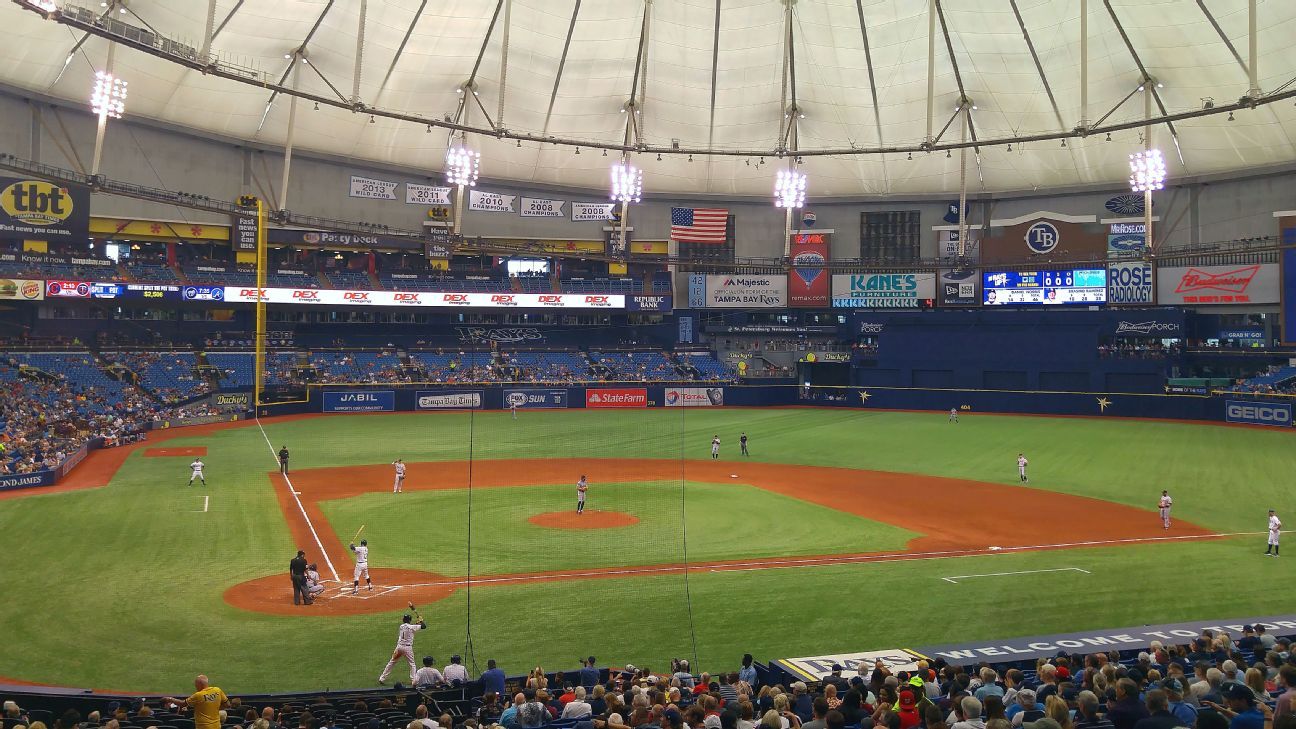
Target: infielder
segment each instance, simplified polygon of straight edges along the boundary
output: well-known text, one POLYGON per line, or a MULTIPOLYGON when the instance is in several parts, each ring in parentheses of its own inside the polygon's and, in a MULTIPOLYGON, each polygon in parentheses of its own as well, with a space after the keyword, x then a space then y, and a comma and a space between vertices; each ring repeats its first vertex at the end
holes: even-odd
POLYGON ((200 458, 196 458, 190 465, 191 469, 191 476, 187 485, 191 486, 195 478, 200 479, 203 485, 206 485, 204 473, 203 474, 204 464, 200 458))
POLYGON ((401 493, 403 488, 403 484, 406 474, 406 466, 400 458, 392 463, 395 470, 393 489, 393 493, 401 493))
POLYGON ((586 493, 588 489, 588 484, 585 475, 581 475, 577 485, 577 513, 579 514, 583 513, 586 500, 586 493))
POLYGON ((1163 523, 1163 529, 1169 530, 1171 523, 1171 519, 1170 515, 1173 502, 1172 498, 1168 494, 1168 490, 1163 490, 1158 503, 1160 517, 1163 523))
POLYGON ((1282 524, 1281 520, 1277 516, 1274 509, 1268 510, 1268 545, 1265 555, 1279 557, 1279 544, 1282 524))
MULTIPOLYGON (((353 575, 353 595, 358 593, 359 581, 362 573, 367 584, 369 591, 372 591, 372 583, 370 578, 367 560, 368 553, 367 540, 361 540, 360 545, 350 544, 350 549, 356 554, 356 562, 353 575)), ((411 663, 411 672, 413 672, 413 658, 411 653, 410 659, 411 663)))
POLYGON ((749 456, 748 447, 748 437, 744 432, 741 433, 739 438, 741 453, 742 456, 749 456))
POLYGON ((718 459, 720 446, 720 440, 717 433, 711 441, 711 456, 713 460, 718 459))
POLYGON ((1023 483, 1028 483, 1029 479, 1027 475, 1027 471, 1028 461, 1023 453, 1019 453, 1017 460, 1017 464, 1019 472, 1020 481, 1023 483))
POLYGON ((959 422, 958 412, 956 408, 951 408, 949 412, 948 422, 957 423, 959 422))
POLYGON ((378 679, 378 683, 384 684, 397 660, 403 655, 409 663, 410 686, 414 684, 417 669, 413 653, 414 632, 427 628, 425 621, 421 620, 417 623, 413 623, 413 617, 409 614, 404 614, 398 630, 398 641, 390 659, 378 679))

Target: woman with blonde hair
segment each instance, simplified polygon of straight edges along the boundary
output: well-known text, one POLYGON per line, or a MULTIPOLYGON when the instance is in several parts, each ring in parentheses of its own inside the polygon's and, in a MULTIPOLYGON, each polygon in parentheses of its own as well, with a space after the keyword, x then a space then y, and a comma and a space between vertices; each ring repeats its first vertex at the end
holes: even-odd
POLYGON ((843 702, 837 695, 837 685, 830 683, 825 686, 823 695, 827 703, 829 710, 837 710, 843 702))
POLYGON ((1259 668, 1253 667, 1245 671, 1244 680, 1246 686, 1252 690, 1258 702, 1266 702, 1269 698, 1269 694, 1265 685, 1265 678, 1264 673, 1259 668))
POLYGON ((547 688, 548 680, 542 668, 537 666, 529 674, 526 683, 526 688, 537 689, 547 688))
POLYGON ((1069 708, 1065 700, 1055 694, 1047 697, 1045 704, 1045 715, 1050 718, 1054 719, 1063 729, 1073 729, 1073 725, 1069 708))

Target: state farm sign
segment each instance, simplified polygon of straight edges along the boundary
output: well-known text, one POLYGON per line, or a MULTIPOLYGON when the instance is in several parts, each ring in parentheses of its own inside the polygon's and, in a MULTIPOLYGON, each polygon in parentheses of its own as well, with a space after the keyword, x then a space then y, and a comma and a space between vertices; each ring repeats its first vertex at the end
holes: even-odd
POLYGON ((1157 270, 1157 300, 1159 304, 1181 305, 1190 304, 1254 304, 1277 303, 1279 299, 1280 264, 1253 264, 1253 265, 1174 267, 1164 267, 1157 270))
MULTIPOLYGON (((232 302, 255 302, 259 300, 275 304, 388 306, 411 306, 437 308, 505 308, 624 309, 626 296, 621 295, 561 294, 466 293, 368 291, 353 291, 312 289, 223 287, 223 299, 232 302)), ((221 287, 211 287, 219 292, 221 287)))
POLYGON ((586 408, 647 408, 647 393, 645 388, 622 388, 620 389, 586 389, 586 408))

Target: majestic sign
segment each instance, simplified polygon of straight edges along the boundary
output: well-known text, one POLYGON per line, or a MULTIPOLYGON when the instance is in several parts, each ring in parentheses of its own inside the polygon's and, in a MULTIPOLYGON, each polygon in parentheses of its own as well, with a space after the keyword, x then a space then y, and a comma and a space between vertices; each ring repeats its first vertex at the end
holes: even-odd
POLYGON ((1159 304, 1179 305, 1190 304, 1266 304, 1279 302, 1279 264, 1255 264, 1251 265, 1184 267, 1157 267, 1157 296, 1159 304))
POLYGON ((941 306, 975 306, 979 304, 979 298, 977 292, 979 277, 975 269, 944 269, 940 271, 937 297, 941 306))
POLYGON ((477 391, 463 392, 420 391, 416 393, 416 410, 471 409, 481 409, 483 405, 482 393, 477 391))
POLYGON ((432 205, 451 205, 451 187, 439 186, 432 186, 410 183, 405 184, 405 204, 432 205))
POLYGON ((586 408, 647 408, 647 388, 625 388, 621 389, 599 388, 586 389, 586 408))
POLYGON ((830 249, 829 239, 830 233, 806 231, 793 234, 790 251, 789 302, 792 307, 829 307, 830 285, 830 275, 827 268, 830 249))
POLYGON ((391 412, 395 410, 395 392, 391 390, 346 390, 342 391, 323 391, 322 396, 322 412, 329 413, 383 412, 391 412))
POLYGON ((900 272, 896 273, 842 274, 832 275, 832 306, 837 307, 860 308, 919 308, 935 298, 936 274, 925 272, 900 272))
POLYGON ((572 202, 571 220, 576 222, 591 221, 613 221, 616 217, 614 203, 600 203, 572 202))
POLYGON ((564 207, 565 201, 560 200, 540 199, 521 197, 521 217, 547 217, 560 218, 565 216, 564 207))
POLYGON ((1225 418, 1227 422, 1283 427, 1288 427, 1292 425, 1293 407, 1291 403, 1282 403, 1241 400, 1227 400, 1225 410, 1225 418))
POLYGON ((395 189, 399 183, 352 175, 350 179, 349 197, 388 200, 396 200, 395 189))
POLYGON ((1151 265, 1143 262, 1111 263, 1108 268, 1108 303, 1117 305, 1132 304, 1152 305, 1155 301, 1154 290, 1154 277, 1151 265))
POLYGON ((88 188, 77 186, 63 186, 39 180, 0 177, 0 239, 30 239, 84 244, 88 237, 90 210, 90 193, 88 188))
POLYGON ((0 300, 43 300, 45 296, 44 282, 40 280, 0 278, 0 300))
POLYGON ((514 203, 517 196, 474 190, 470 190, 469 194, 470 200, 469 209, 476 211, 515 213, 514 203))
POLYGON ((667 388, 664 392, 664 403, 666 407, 701 407, 724 406, 724 387, 686 387, 684 388, 667 388))
POLYGON ((787 306, 788 281, 786 275, 753 275, 734 274, 730 275, 706 275, 705 280, 705 307, 710 308, 783 308, 787 306))

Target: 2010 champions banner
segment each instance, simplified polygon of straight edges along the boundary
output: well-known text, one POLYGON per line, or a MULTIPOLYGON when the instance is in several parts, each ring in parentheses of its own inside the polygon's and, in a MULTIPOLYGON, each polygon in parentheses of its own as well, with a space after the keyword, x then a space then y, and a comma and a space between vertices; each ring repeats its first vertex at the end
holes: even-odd
POLYGON ((515 213, 515 201, 518 197, 514 195, 508 195, 472 189, 469 193, 469 209, 475 211, 515 213))

